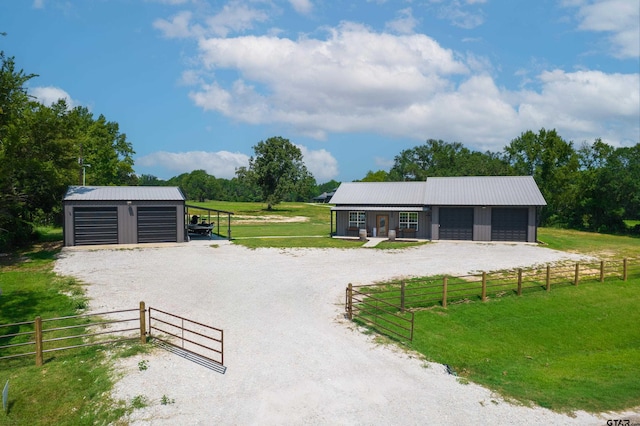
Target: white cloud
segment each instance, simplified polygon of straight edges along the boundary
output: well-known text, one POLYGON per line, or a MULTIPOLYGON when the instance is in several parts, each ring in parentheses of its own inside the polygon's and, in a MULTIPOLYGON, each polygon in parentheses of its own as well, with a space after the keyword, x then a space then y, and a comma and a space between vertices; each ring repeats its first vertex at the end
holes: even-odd
POLYGON ((313 3, 309 0, 289 0, 289 2, 296 12, 297 12, 304 15, 310 14, 313 9, 313 3))
POLYGON ((578 6, 578 16, 580 23, 578 29, 586 31, 605 32, 610 34, 608 39, 612 48, 612 54, 616 57, 637 59, 640 55, 640 3, 636 0, 596 0, 591 2, 577 2, 563 3, 567 6, 578 6))
POLYGON ((445 19, 451 22, 452 25, 467 29, 472 29, 484 24, 484 14, 479 10, 470 10, 466 5, 481 4, 485 1, 467 0, 465 6, 458 0, 454 0, 448 2, 440 7, 438 15, 441 19, 445 19))
POLYGON ((295 144, 301 151, 303 156, 303 160, 307 168, 313 175, 315 179, 319 182, 330 180, 337 176, 339 174, 337 161, 329 152, 324 149, 316 150, 311 150, 304 146, 295 144))
POLYGON ((598 71, 582 71, 567 73, 561 70, 542 72, 537 79, 543 84, 540 92, 524 91, 518 94, 520 119, 525 123, 529 123, 531 128, 554 127, 565 129, 577 139, 600 137, 615 140, 616 145, 622 142, 637 143, 640 136, 640 124, 637 119, 640 115, 640 75, 622 74, 608 74, 598 71), (622 128, 635 129, 635 142, 632 135, 627 136, 628 140, 619 136, 622 128))
POLYGON ((637 123, 640 85, 637 74, 607 74, 586 69, 578 72, 550 71, 548 64, 538 64, 536 74, 527 72, 528 86, 513 90, 498 86, 492 76, 496 71, 489 59, 472 53, 459 53, 444 48, 427 35, 380 33, 360 24, 345 22, 334 28, 326 28, 326 37, 301 36, 295 39, 272 35, 198 38, 199 64, 183 74, 183 81, 193 86, 190 96, 196 105, 243 123, 285 126, 299 134, 323 140, 331 133, 352 133, 365 132, 423 140, 433 138, 460 142, 484 149, 499 150, 516 135, 528 129, 555 128, 567 139, 602 137, 616 144, 639 140, 640 131, 637 123))
POLYGON ((249 162, 249 156, 238 152, 234 153, 226 151, 211 152, 201 151, 195 151, 175 153, 160 151, 141 157, 135 161, 137 165, 145 167, 155 167, 159 166, 178 174, 190 172, 194 170, 205 170, 208 174, 213 175, 218 178, 225 178, 229 179, 235 176, 235 169, 242 166, 248 166, 249 162))
POLYGON ((161 31, 166 38, 185 38, 193 36, 192 30, 189 25, 192 15, 192 13, 188 11, 182 11, 177 14, 169 21, 162 19, 158 19, 153 23, 153 27, 161 31))
POLYGON ((44 8, 45 4, 44 5, 44 0, 34 0, 32 6, 32 7, 36 9, 40 9, 44 8))
POLYGON ((207 70, 226 69, 235 71, 240 76, 231 84, 215 81, 204 84, 190 94, 195 103, 207 110, 213 110, 238 120, 256 124, 278 122, 289 124, 300 132, 322 138, 327 131, 337 132, 369 129, 371 121, 394 111, 401 111, 414 102, 423 102, 451 85, 448 76, 467 73, 468 69, 450 50, 441 48, 433 39, 423 35, 397 36, 375 33, 360 25, 345 23, 331 30, 326 40, 302 38, 296 41, 277 37, 251 36, 232 38, 212 38, 200 41, 201 59, 207 70))
POLYGON ((71 97, 67 92, 60 88, 52 86, 41 86, 35 87, 29 89, 29 94, 33 96, 41 103, 48 106, 55 103, 60 99, 64 99, 66 101, 68 108, 73 108, 77 103, 71 97))
POLYGON ((269 15, 264 11, 252 8, 238 1, 232 1, 224 6, 219 13, 206 19, 209 31, 216 36, 226 37, 230 32, 241 32, 252 29, 254 22, 264 22, 269 19, 269 15))
POLYGON ((412 11, 411 7, 397 11, 397 18, 393 20, 386 23, 385 28, 390 31, 400 34, 412 34, 414 30, 418 23, 417 19, 413 17, 412 11))

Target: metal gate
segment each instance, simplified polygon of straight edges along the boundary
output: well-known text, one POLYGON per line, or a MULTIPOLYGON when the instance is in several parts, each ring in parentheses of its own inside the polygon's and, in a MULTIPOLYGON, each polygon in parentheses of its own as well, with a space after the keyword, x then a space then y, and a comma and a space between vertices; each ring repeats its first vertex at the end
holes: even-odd
POLYGON ((176 208, 174 207, 138 207, 137 211, 138 223, 138 243, 167 242, 177 242, 177 217, 176 208))
POLYGON ((118 244, 118 216, 117 207, 76 207, 73 209, 74 219, 74 245, 114 244, 118 244))
POLYGON ((164 311, 149 307, 149 319, 148 334, 165 348, 181 356, 206 367, 224 373, 226 369, 224 365, 224 357, 223 330, 204 324, 164 311))

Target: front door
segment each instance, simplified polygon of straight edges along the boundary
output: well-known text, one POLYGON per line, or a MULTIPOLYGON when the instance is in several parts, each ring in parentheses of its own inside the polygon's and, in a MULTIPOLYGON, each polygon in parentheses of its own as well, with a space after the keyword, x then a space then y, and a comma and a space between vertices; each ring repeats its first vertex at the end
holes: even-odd
POLYGON ((380 237, 387 237, 388 235, 388 228, 389 216, 387 215, 377 215, 376 218, 377 236, 380 237))

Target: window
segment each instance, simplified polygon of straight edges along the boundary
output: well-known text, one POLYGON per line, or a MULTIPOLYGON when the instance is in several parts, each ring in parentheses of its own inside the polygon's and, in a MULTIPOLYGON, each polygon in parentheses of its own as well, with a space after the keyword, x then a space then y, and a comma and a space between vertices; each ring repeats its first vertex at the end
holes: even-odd
POLYGON ((399 212, 399 228, 409 228, 413 229, 417 231, 418 229, 418 212, 399 212))
POLYGON ((365 212, 363 211, 352 211, 350 212, 349 213, 349 227, 356 227, 360 229, 366 228, 365 227, 365 212))

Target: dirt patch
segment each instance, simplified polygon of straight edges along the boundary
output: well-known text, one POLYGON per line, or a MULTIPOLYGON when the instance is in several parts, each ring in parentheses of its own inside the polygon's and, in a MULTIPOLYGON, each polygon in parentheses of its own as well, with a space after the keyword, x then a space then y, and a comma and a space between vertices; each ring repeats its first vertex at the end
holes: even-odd
POLYGON ((250 224, 273 223, 284 223, 307 222, 310 218, 303 216, 295 216, 291 217, 276 215, 263 215, 259 216, 241 215, 234 215, 232 220, 240 222, 243 224, 250 224))

